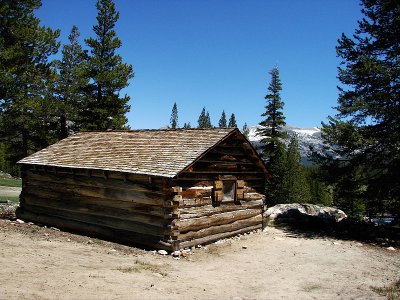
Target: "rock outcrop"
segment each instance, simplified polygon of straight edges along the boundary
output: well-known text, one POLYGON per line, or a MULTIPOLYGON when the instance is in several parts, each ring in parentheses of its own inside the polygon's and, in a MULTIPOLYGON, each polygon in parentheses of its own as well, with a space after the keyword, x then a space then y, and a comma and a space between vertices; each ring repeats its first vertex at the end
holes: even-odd
POLYGON ((268 209, 265 214, 267 218, 269 226, 270 225, 281 223, 287 223, 294 224, 292 223, 308 224, 312 225, 316 223, 321 223, 330 224, 337 223, 348 217, 342 210, 331 207, 312 205, 314 204, 303 204, 293 203, 291 204, 279 204, 269 208, 268 209))

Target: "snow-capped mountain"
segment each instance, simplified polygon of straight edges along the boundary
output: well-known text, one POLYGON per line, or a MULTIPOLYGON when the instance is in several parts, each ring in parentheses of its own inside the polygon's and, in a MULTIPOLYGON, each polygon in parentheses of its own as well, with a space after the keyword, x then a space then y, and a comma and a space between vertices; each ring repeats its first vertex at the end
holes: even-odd
MULTIPOLYGON (((310 146, 313 146, 316 151, 322 151, 323 142, 321 136, 321 129, 316 127, 308 128, 301 128, 290 126, 285 126, 284 130, 285 129, 288 133, 289 137, 294 134, 297 134, 300 154, 301 154, 303 164, 309 165, 313 163, 306 157, 310 152, 310 146)), ((256 133, 257 126, 253 126, 255 127, 250 127, 250 131, 248 137, 249 139, 257 149, 260 144, 260 137, 256 133)), ((289 140, 288 138, 285 144, 288 144, 289 140)))

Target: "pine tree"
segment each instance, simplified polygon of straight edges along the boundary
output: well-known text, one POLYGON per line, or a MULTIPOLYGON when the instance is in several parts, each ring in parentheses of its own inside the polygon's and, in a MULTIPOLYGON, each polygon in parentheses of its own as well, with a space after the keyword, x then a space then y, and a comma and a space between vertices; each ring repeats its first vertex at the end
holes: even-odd
POLYGON ((191 126, 190 122, 186 123, 186 121, 183 126, 184 129, 190 129, 191 127, 191 126))
POLYGON ((301 165, 301 156, 298 147, 298 142, 297 137, 294 133, 291 137, 288 147, 286 157, 286 163, 285 174, 284 178, 285 201, 289 203, 309 203, 311 199, 311 195, 310 191, 309 186, 306 180, 305 174, 301 165))
POLYGON ((78 27, 74 25, 68 38, 69 40, 69 44, 63 46, 62 53, 62 60, 58 62, 59 74, 56 90, 58 101, 58 107, 59 129, 58 138, 62 139, 68 136, 72 132, 78 131, 81 127, 80 120, 81 111, 84 104, 84 96, 83 89, 88 83, 88 79, 83 71, 84 68, 85 56, 81 46, 78 41, 79 35, 78 27))
POLYGON ((278 143, 277 146, 273 161, 269 165, 268 169, 271 175, 266 182, 266 193, 265 191, 266 198, 266 202, 268 206, 272 206, 281 203, 287 203, 287 196, 285 180, 287 163, 286 162, 286 156, 285 145, 282 143, 278 143))
POLYGON ((205 118, 205 128, 212 128, 212 126, 209 113, 207 110, 205 118))
POLYGON ((32 152, 40 149, 54 141, 53 129, 54 103, 53 93, 56 74, 49 57, 57 53, 59 45, 56 40, 59 35, 59 30, 54 31, 47 27, 40 25, 40 21, 34 14, 34 10, 38 9, 41 4, 40 0, 15 0, 11 1, 0 1, 1 20, 0 25, 0 134, 8 153, 7 160, 13 163, 32 152))
POLYGON ((170 120, 170 124, 171 128, 176 129, 178 126, 178 111, 176 101, 173 106, 171 115, 170 120))
POLYGON ((270 71, 271 81, 268 88, 269 93, 265 97, 267 103, 265 107, 266 111, 261 116, 266 117, 263 121, 259 123, 260 127, 257 131, 257 135, 261 136, 261 142, 265 144, 262 148, 264 157, 270 162, 281 143, 281 139, 286 138, 287 134, 282 128, 286 125, 284 116, 282 110, 285 103, 281 100, 280 93, 282 89, 281 81, 279 77, 279 71, 277 67, 275 67, 270 71))
POLYGON ((199 116, 198 121, 198 128, 206 128, 205 124, 206 122, 206 110, 204 106, 199 116))
POLYGON ((242 130, 243 135, 247 138, 249 137, 249 133, 250 131, 247 125, 247 123, 244 123, 242 130))
POLYGON ((127 122, 126 114, 130 109, 129 103, 130 97, 126 95, 120 97, 120 91, 129 85, 128 80, 133 77, 132 66, 122 62, 122 57, 115 52, 122 44, 114 29, 116 23, 119 18, 119 14, 116 10, 113 0, 98 0, 96 6, 98 11, 97 20, 98 24, 92 27, 97 37, 85 39, 86 43, 90 49, 91 54, 88 60, 87 73, 91 80, 87 88, 87 95, 88 99, 84 117, 84 121, 83 128, 93 130, 103 130, 107 129, 109 117, 113 117, 114 129, 122 129, 127 122))
POLYGON ((382 199, 387 199, 386 208, 400 215, 400 112, 400 63, 400 8, 398 0, 362 0, 364 18, 360 21, 354 35, 350 38, 343 34, 337 47, 337 54, 342 60, 338 77, 342 84, 339 88, 339 97, 336 117, 330 117, 328 124, 323 124, 323 136, 326 142, 332 146, 333 155, 324 154, 317 158, 323 164, 323 168, 331 174, 331 178, 335 185, 335 194, 340 193, 349 200, 362 198, 372 207, 381 205, 382 199), (337 153, 342 159, 335 159, 337 153), (343 192, 338 191, 343 188, 343 192))
POLYGON ((235 117, 234 113, 232 113, 229 120, 228 128, 237 128, 236 118, 235 117))
POLYGON ((221 116, 221 117, 218 124, 219 128, 226 128, 227 126, 226 114, 225 113, 223 109, 221 116))
POLYGON ((332 195, 331 188, 325 183, 321 179, 319 168, 314 166, 315 167, 303 167, 303 171, 305 175, 307 183, 309 187, 310 193, 310 203, 325 206, 332 206, 332 195))
POLYGON ((203 107, 202 111, 198 119, 198 128, 212 128, 212 126, 209 113, 210 112, 206 111, 205 107, 203 107))

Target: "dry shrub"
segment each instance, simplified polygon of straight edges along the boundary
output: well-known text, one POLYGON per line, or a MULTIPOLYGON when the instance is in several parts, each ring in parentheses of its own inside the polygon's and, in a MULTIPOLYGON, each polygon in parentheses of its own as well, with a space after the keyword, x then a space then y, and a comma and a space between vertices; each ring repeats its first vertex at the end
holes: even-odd
POLYGON ((400 299, 400 279, 396 281, 388 286, 380 287, 371 287, 372 290, 377 293, 383 296, 386 296, 388 300, 396 300, 400 299))
POLYGON ((125 267, 119 267, 116 269, 124 273, 138 273, 142 271, 149 271, 153 273, 158 273, 162 275, 162 276, 166 276, 168 275, 164 272, 162 272, 160 266, 148 263, 142 261, 136 260, 133 266, 125 267))

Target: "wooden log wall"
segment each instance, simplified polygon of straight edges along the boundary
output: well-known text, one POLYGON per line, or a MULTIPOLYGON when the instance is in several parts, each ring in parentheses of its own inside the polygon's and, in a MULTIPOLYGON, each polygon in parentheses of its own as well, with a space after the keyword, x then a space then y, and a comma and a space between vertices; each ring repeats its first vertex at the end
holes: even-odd
POLYGON ((175 220, 171 226, 172 232, 170 239, 176 241, 181 248, 214 241, 220 239, 256 229, 263 228, 265 223, 263 215, 265 210, 263 193, 266 176, 265 168, 251 145, 240 135, 233 135, 211 149, 179 175, 172 181, 173 185, 182 187, 182 191, 176 194, 181 197, 182 204, 179 208, 179 219, 175 220), (236 193, 235 200, 229 201, 221 200, 223 196, 222 186, 224 180, 236 182, 236 193))
POLYGON ((31 221, 62 228, 86 233, 126 243, 134 243, 162 249, 170 250, 174 249, 173 241, 167 241, 166 237, 170 236, 171 223, 177 216, 179 202, 174 201, 173 195, 169 192, 168 183, 161 178, 150 178, 146 176, 108 172, 80 170, 71 170, 59 168, 41 167, 23 167, 23 189, 18 217, 31 221))
POLYGON ((243 185, 243 198, 239 201, 224 202, 217 206, 213 203, 212 196, 214 189, 211 185, 204 187, 193 187, 185 189, 177 193, 181 198, 182 203, 179 208, 179 217, 171 223, 172 233, 170 238, 175 241, 180 248, 190 247, 198 244, 209 243, 219 239, 228 237, 253 230, 263 228, 264 224, 263 214, 265 210, 264 203, 264 196, 258 193, 253 189, 243 185))
POLYGON ((22 170, 23 186, 18 217, 23 219, 48 225, 91 234, 126 243, 137 243, 160 249, 173 250, 210 242, 263 227, 264 221, 263 214, 265 210, 263 197, 266 170, 255 151, 243 137, 239 134, 231 136, 211 149, 175 178, 171 179, 108 171, 36 166, 24 166, 22 170), (223 196, 223 180, 235 182, 235 197, 231 200, 223 196))

